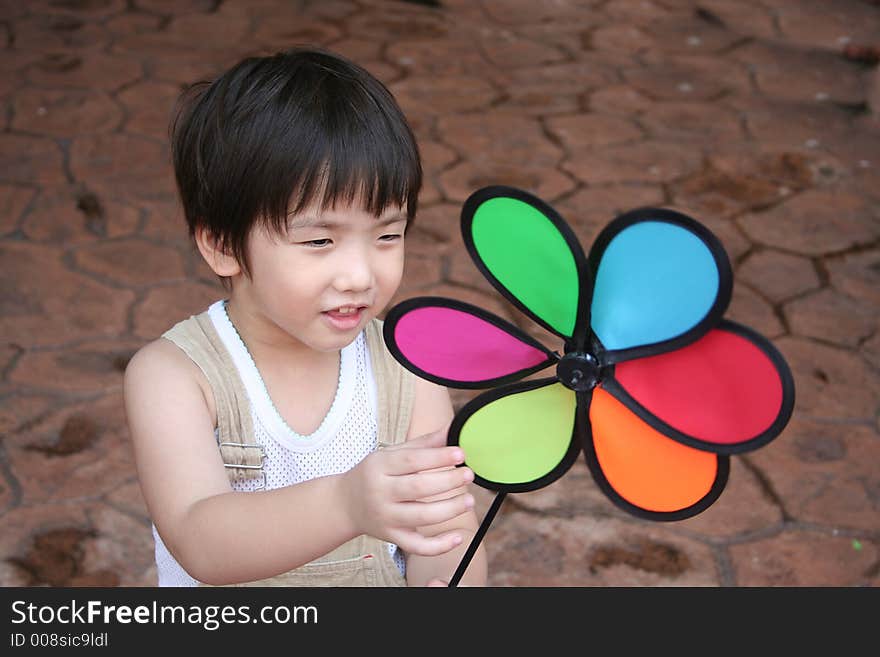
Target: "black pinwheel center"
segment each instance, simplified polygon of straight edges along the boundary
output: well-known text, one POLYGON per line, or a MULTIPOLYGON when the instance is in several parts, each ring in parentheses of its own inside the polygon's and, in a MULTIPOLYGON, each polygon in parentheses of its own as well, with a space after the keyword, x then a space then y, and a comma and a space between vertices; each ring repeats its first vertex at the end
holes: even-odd
POLYGON ((585 352, 569 352, 563 356, 557 365, 557 377, 562 384, 575 391, 590 391, 600 382, 600 367, 598 361, 592 354, 585 352))

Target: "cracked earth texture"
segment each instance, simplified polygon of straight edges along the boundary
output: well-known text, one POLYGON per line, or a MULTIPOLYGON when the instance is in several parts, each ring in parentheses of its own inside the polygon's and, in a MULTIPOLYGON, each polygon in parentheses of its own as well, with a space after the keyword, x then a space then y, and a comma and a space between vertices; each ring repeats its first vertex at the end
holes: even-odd
MULTIPOLYGON (((460 204, 475 188, 493 183, 521 186, 549 201, 568 219, 585 245, 614 214, 641 205, 659 205, 690 213, 719 235, 735 266, 735 288, 728 316, 771 337, 793 369, 798 394, 793 418, 780 438, 753 453, 732 457, 729 484, 717 503, 697 517, 677 523, 648 523, 617 510, 597 489, 582 462, 545 490, 509 496, 486 537, 492 586, 876 586, 880 580, 880 85, 880 4, 870 0, 446 0, 435 3, 332 0, 321 2, 183 0, 0 1, 2 131, 0 135, 0 246, 4 273, 0 293, 0 585, 153 586, 156 580, 149 520, 137 483, 122 405, 121 386, 125 364, 138 347, 221 296, 222 289, 188 242, 175 195, 166 134, 172 104, 184 85, 215 75, 245 55, 272 53, 295 44, 319 44, 356 60, 387 84, 410 117, 423 152, 426 177, 418 220, 407 242, 406 278, 393 302, 424 294, 454 297, 490 309, 555 347, 554 339, 514 310, 477 272, 463 247, 458 229, 460 204)), ((486 511, 492 494, 477 488, 478 512, 486 511)), ((477 392, 452 391, 457 409, 477 392)))

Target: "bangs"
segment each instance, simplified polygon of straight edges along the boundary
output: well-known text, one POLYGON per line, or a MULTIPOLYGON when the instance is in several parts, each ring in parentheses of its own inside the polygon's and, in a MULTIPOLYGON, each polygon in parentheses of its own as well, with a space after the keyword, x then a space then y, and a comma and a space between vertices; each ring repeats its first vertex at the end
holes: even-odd
MULTIPOLYGON (((271 183, 261 215, 277 233, 283 231, 290 213, 298 214, 310 208, 324 210, 357 203, 362 209, 378 217, 389 207, 405 209, 409 220, 415 216, 422 177, 419 152, 416 141, 390 94, 380 85, 371 90, 360 84, 353 86, 351 80, 329 75, 315 81, 312 112, 293 117, 286 129, 280 131, 279 143, 270 152, 280 160, 269 168, 284 173, 271 183)), ((285 102, 286 94, 282 93, 277 100, 285 102)))

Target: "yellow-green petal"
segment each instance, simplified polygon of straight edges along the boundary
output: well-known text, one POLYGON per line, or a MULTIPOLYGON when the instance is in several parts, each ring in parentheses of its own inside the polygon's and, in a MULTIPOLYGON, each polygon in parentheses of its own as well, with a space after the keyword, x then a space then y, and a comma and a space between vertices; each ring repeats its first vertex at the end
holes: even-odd
POLYGON ((545 477, 560 465, 568 452, 572 439, 575 417, 576 397, 574 392, 557 382, 534 389, 517 392, 501 397, 484 405, 466 419, 460 431, 458 443, 464 451, 466 464, 478 476, 488 481, 500 484, 525 484, 545 477))

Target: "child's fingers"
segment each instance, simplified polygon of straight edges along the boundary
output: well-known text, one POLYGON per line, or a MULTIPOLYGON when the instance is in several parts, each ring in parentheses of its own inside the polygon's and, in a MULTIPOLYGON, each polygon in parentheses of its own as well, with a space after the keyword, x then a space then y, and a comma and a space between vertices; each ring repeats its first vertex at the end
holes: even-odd
POLYGON ((455 530, 434 536, 425 536, 414 530, 399 530, 390 537, 401 549, 410 554, 425 556, 435 556, 446 553, 460 545, 463 539, 460 532, 455 530))
POLYGON ((449 429, 453 420, 450 420, 442 427, 439 430, 410 439, 402 443, 386 448, 387 449, 405 449, 411 447, 438 447, 446 445, 449 429))
POLYGON ((458 465, 464 461, 463 451, 458 446, 449 446, 447 447, 415 447, 393 450, 385 450, 381 452, 385 461, 384 472, 389 475, 403 475, 458 465))
POLYGON ((396 476, 392 479, 392 495, 396 501, 431 501, 427 498, 457 490, 474 480, 473 470, 464 467, 396 476))
POLYGON ((439 524, 455 518, 474 507, 474 497, 467 492, 456 496, 430 502, 423 502, 417 501, 400 503, 396 505, 393 514, 393 523, 398 526, 411 527, 418 527, 439 524))

